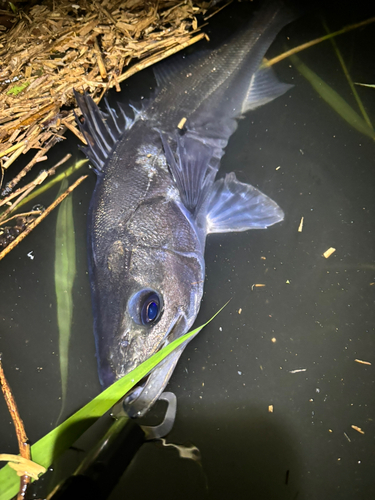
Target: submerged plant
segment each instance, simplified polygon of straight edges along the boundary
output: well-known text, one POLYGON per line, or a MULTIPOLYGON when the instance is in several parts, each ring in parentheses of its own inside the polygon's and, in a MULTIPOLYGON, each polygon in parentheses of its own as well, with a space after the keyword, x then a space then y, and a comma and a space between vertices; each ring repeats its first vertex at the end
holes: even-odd
POLYGON ((297 69, 309 82, 321 97, 351 126, 361 133, 375 140, 375 131, 351 78, 343 57, 340 51, 333 35, 329 31, 325 24, 325 28, 328 34, 326 35, 330 40, 336 55, 344 73, 362 116, 353 109, 343 97, 324 81, 313 71, 302 62, 299 57, 294 54, 289 55, 291 60, 297 69))
MULTIPOLYGON (((58 212, 56 226, 55 249, 55 286, 57 309, 57 319, 59 334, 59 354, 62 396, 62 403, 58 421, 59 421, 63 413, 66 401, 68 377, 68 359, 73 311, 73 303, 72 292, 76 271, 75 239, 72 196, 70 195, 61 202, 58 212)), ((58 195, 62 194, 68 187, 68 182, 66 178, 63 181, 58 195)))

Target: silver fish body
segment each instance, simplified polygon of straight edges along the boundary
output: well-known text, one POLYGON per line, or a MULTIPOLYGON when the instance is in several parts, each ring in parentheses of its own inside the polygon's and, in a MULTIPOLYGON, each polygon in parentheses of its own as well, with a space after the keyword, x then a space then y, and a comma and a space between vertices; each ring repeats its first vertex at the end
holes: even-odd
POLYGON ((89 257, 96 337, 100 378, 103 386, 109 385, 116 378, 132 370, 160 348, 163 339, 173 340, 192 326, 203 293, 205 233, 197 230, 189 212, 183 205, 161 149, 160 134, 148 127, 147 122, 140 120, 132 126, 124 140, 119 141, 102 177, 100 176, 93 196, 89 218, 91 222, 88 233, 91 251, 89 257), (143 289, 160 294, 163 312, 158 322, 151 328, 139 320, 138 304, 129 305, 129 299, 143 289))
MULTIPOLYGON (((291 19, 282 7, 272 2, 256 15, 248 27, 216 50, 193 53, 189 58, 179 55, 156 66, 155 72, 158 88, 155 97, 131 120, 107 106, 106 114, 102 113, 88 96, 75 93, 85 120, 80 126, 89 146, 84 150, 99 174, 89 213, 89 265, 94 317, 94 327, 100 380, 104 387, 126 374, 164 346, 187 332, 193 324, 200 307, 205 273, 204 252, 206 237, 210 232, 225 232, 264 228, 281 221, 284 215, 276 203, 251 185, 239 182, 233 172, 222 179, 215 180, 224 149, 242 114, 283 94, 291 86, 279 83, 269 69, 259 69, 263 56, 278 32, 291 19)), ((126 397, 127 411, 132 416, 143 415, 161 394, 184 348, 185 343, 167 358, 126 397)))

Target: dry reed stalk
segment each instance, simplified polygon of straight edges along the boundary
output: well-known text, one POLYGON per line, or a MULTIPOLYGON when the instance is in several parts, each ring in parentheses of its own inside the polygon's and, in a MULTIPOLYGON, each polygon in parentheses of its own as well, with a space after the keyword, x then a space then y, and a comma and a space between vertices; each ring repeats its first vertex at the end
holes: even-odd
MULTIPOLYGON (((2 392, 15 428, 20 455, 27 460, 31 459, 30 445, 29 445, 23 422, 20 416, 17 405, 4 373, 1 360, 1 353, 0 356, 0 384, 2 392)), ((27 486, 30 482, 30 477, 24 474, 20 479, 20 489, 16 500, 22 500, 25 495, 27 486)))
POLYGON ((196 16, 205 14, 211 2, 163 0, 146 2, 142 0, 107 0, 86 2, 80 6, 67 0, 58 1, 46 0, 31 7, 24 6, 17 14, 9 13, 7 21, 11 28, 0 32, 0 168, 7 169, 24 153, 35 148, 39 150, 33 159, 17 177, 9 183, 3 195, 7 195, 25 175, 69 129, 81 140, 85 142, 74 122, 73 110, 67 111, 61 107, 74 105, 73 87, 88 91, 94 99, 113 86, 120 92, 120 83, 134 73, 198 41, 203 38, 196 16), (140 61, 128 71, 128 65, 135 61, 140 61))
POLYGON ((52 210, 58 206, 79 184, 89 176, 86 175, 82 176, 73 184, 58 198, 36 219, 26 227, 26 229, 15 238, 0 254, 0 261, 14 248, 38 225, 52 212, 52 210))

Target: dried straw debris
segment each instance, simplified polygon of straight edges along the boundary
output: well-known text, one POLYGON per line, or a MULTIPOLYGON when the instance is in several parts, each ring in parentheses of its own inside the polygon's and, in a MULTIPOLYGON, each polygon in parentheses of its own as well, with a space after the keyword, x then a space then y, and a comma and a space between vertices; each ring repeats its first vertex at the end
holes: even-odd
POLYGON ((0 168, 4 171, 21 155, 33 148, 38 150, 37 155, 1 194, 7 195, 34 164, 45 159, 49 149, 62 140, 67 129, 83 139, 75 125, 73 110, 66 110, 74 104, 73 88, 86 89, 97 103, 106 90, 113 87, 120 92, 120 83, 132 74, 203 38, 196 15, 205 15, 210 2, 154 0, 111 0, 95 1, 81 0, 77 2, 47 0, 15 13, 0 11, 0 168), (129 69, 129 64, 135 61, 140 61, 129 69))

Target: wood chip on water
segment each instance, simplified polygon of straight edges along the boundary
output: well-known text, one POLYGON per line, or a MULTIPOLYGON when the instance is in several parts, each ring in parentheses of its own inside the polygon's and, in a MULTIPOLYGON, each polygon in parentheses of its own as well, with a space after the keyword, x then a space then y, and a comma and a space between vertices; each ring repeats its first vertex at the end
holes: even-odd
POLYGON ((238 314, 241 314, 242 312, 242 308, 241 308, 238 310, 238 314))
POLYGON ((323 255, 327 260, 336 250, 336 249, 332 247, 331 247, 323 253, 323 255))
POLYGON ((268 412, 273 413, 274 409, 274 406, 273 405, 269 405, 268 408, 268 412))
POLYGON ((366 365, 370 365, 371 367, 371 362, 366 361, 358 359, 353 360, 358 363, 366 365))
POLYGON ((177 126, 178 129, 182 130, 187 120, 186 116, 185 118, 184 116, 180 121, 177 126))
POLYGON ((253 284, 251 288, 252 291, 255 287, 256 288, 265 287, 267 285, 263 284, 259 284, 260 283, 256 284, 253 284))
POLYGON ((353 360, 357 363, 360 363, 362 365, 367 365, 371 366, 371 365, 370 361, 363 361, 363 359, 357 359, 353 360))
POLYGON ((362 434, 365 434, 365 432, 359 427, 355 425, 351 425, 351 429, 352 428, 358 432, 362 434))
POLYGON ((301 220, 298 228, 298 232, 302 232, 303 229, 304 217, 301 217, 301 220))
POLYGON ((305 368, 303 369, 301 369, 289 370, 289 373, 293 374, 301 372, 304 372, 308 370, 305 368))

